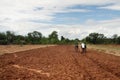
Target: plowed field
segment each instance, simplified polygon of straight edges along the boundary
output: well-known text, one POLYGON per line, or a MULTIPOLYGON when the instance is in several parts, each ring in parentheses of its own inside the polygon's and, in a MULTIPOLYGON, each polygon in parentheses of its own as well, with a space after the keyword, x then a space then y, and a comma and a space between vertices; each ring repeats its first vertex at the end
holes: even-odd
POLYGON ((101 53, 94 50, 87 50, 87 52, 86 54, 82 54, 79 52, 75 52, 74 47, 75 46, 51 46, 53 47, 48 47, 36 49, 25 51, 18 52, 11 54, 5 54, 0 56, 0 80, 120 80, 120 56, 116 56, 108 54, 101 53))

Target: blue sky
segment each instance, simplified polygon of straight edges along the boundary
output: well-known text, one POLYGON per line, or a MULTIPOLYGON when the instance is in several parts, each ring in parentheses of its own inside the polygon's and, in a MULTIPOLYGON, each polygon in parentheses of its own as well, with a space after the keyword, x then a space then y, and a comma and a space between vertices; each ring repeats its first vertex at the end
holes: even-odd
POLYGON ((108 20, 120 17, 120 11, 118 10, 113 10, 103 9, 99 9, 99 6, 82 6, 76 5, 78 6, 73 6, 72 9, 86 9, 91 11, 85 12, 76 12, 62 13, 56 13, 54 16, 56 17, 52 20, 54 21, 50 23, 54 24, 83 24, 87 21, 85 20, 92 19, 98 21, 104 20, 108 20))
POLYGON ((120 11, 120 0, 76 0, 32 0, 1 0, 0 5, 0 32, 3 32, 8 30, 13 31, 17 34, 25 35, 29 32, 34 31, 40 31, 43 35, 48 36, 52 31, 56 30, 60 36, 64 36, 68 38, 74 39, 77 38, 81 39, 88 35, 90 33, 95 32, 102 33, 109 37, 113 35, 113 34, 117 34, 120 35, 120 11))

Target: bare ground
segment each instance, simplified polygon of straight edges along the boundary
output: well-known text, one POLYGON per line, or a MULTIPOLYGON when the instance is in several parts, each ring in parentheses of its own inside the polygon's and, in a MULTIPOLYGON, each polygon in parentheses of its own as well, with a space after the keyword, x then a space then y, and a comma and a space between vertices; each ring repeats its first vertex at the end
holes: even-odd
POLYGON ((46 47, 51 46, 55 46, 53 45, 0 45, 0 55, 8 53, 12 53, 16 52, 29 50, 33 49, 46 47))
POLYGON ((79 52, 75 52, 74 47, 75 46, 51 46, 53 47, 48 47, 30 50, 26 51, 18 52, 11 54, 5 54, 0 56, 0 80, 120 80, 120 56, 116 56, 108 54, 101 54, 101 53, 94 50, 87 50, 87 52, 86 54, 82 54, 79 52))

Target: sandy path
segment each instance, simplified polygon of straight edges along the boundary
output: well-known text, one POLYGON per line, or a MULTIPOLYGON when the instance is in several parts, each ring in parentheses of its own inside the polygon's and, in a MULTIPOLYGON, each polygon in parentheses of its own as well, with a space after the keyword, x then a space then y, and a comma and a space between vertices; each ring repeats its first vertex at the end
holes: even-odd
POLYGON ((19 45, 0 45, 0 55, 8 53, 12 53, 16 52, 29 50, 38 48, 42 48, 50 46, 56 46, 54 45, 21 45, 23 46, 19 45))

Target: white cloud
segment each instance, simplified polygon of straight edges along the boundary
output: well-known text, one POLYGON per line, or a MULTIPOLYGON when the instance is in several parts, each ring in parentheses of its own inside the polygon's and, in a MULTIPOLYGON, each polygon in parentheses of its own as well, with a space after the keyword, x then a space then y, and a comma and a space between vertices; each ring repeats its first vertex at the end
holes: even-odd
POLYGON ((75 24, 71 25, 59 24, 56 25, 43 23, 35 23, 29 22, 31 23, 27 22, 18 22, 13 24, 11 23, 6 23, 2 24, 2 26, 0 25, 1 30, 0 31, 1 31, 5 30, 3 31, 9 30, 13 31, 18 34, 27 34, 28 32, 35 31, 35 30, 39 31, 45 36, 46 36, 51 33, 51 32, 55 30, 56 31, 58 32, 61 37, 62 35, 68 38, 74 39, 75 38, 79 38, 81 39, 87 36, 89 33, 96 32, 105 34, 106 36, 110 36, 114 34, 119 34, 120 36, 120 29, 119 25, 120 27, 119 21, 120 23, 120 19, 115 19, 111 20, 97 21, 95 21, 94 20, 88 21, 90 20, 86 21, 86 23, 82 25, 78 24, 74 25, 75 24), (92 24, 91 22, 92 21, 92 24), (95 23, 97 24, 94 24, 95 23))
POLYGON ((96 32, 104 34, 106 34, 104 35, 109 37, 113 35, 113 34, 117 34, 120 35, 120 30, 119 32, 120 28, 120 23, 119 25, 120 19, 113 19, 111 20, 97 21, 92 20, 92 24, 90 20, 90 22, 89 24, 87 20, 87 23, 83 25, 78 25, 80 24, 76 25, 60 25, 65 27, 59 28, 61 27, 57 27, 60 29, 60 35, 63 35, 69 38, 80 38, 81 39, 87 36, 89 33, 96 32))
POLYGON ((120 4, 116 4, 112 5, 103 7, 100 7, 100 9, 104 9, 115 10, 120 10, 120 4))
POLYGON ((120 23, 119 25, 120 19, 109 20, 103 21, 95 21, 91 19, 88 19, 85 24, 81 25, 80 24, 72 25, 59 24, 53 25, 55 24, 42 23, 38 23, 30 22, 30 20, 36 20, 47 21, 51 21, 55 18, 54 14, 59 13, 79 12, 88 12, 92 10, 80 9, 75 9, 69 8, 78 5, 93 5, 100 6, 108 4, 114 4, 114 5, 102 7, 101 8, 109 9, 120 10, 120 0, 1 0, 0 3, 0 31, 4 31, 9 30, 13 31, 19 34, 25 34, 31 31, 32 31, 36 30, 41 32, 46 36, 54 30, 58 31, 60 35, 62 35, 69 38, 75 38, 77 37, 82 38, 92 32, 97 32, 104 33, 107 35, 111 35, 115 33, 120 34, 119 29, 120 31, 120 23), (113 28, 114 26, 114 30, 113 32, 113 28))
POLYGON ((118 3, 119 0, 113 0, 115 1, 111 0, 50 0, 52 1, 46 0, 28 0, 30 1, 24 0, 1 0, 0 3, 0 18, 1 16, 3 17, 4 15, 4 18, 10 18, 12 20, 19 20, 28 19, 26 20, 31 19, 37 19, 35 18, 42 20, 51 20, 55 17, 51 15, 53 15, 57 13, 75 12, 87 12, 91 10, 79 9, 66 9, 69 7, 77 5, 101 5, 113 3, 118 3), (40 6, 41 10, 37 11, 32 11, 36 8, 38 7, 39 8, 40 6))
POLYGON ((19 20, 28 19, 26 20, 32 19, 47 20, 51 20, 55 17, 51 16, 57 13, 61 13, 74 12, 86 12, 89 10, 79 9, 67 9, 65 8, 69 7, 71 4, 72 6, 78 4, 73 2, 75 1, 70 2, 72 1, 69 2, 63 1, 63 3, 61 4, 62 1, 56 0, 50 0, 52 1, 46 0, 28 0, 30 1, 24 0, 1 0, 0 5, 0 17, 9 18, 12 20, 19 20), (38 8, 37 7, 39 8, 40 7, 43 9, 36 11, 34 11, 34 8, 38 8))

